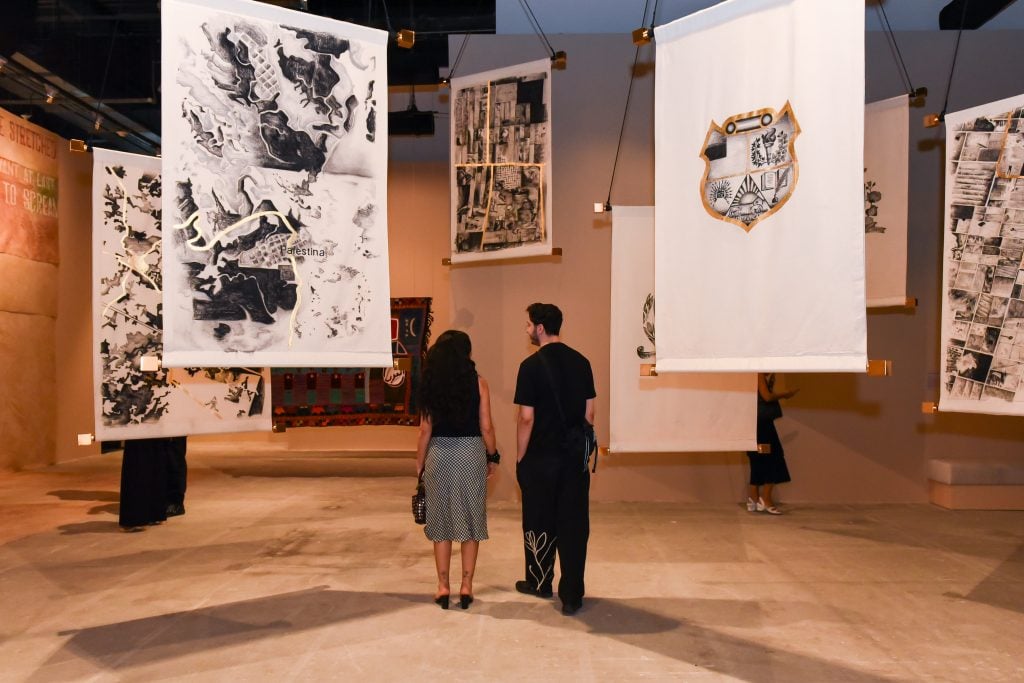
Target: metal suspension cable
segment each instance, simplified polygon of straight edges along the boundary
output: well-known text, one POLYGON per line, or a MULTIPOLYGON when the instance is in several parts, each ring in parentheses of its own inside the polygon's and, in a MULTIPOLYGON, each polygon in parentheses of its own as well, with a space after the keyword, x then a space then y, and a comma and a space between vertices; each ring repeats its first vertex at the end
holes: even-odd
POLYGON ((883 2, 879 2, 876 6, 876 13, 881 15, 884 25, 885 33, 891 49, 894 53, 897 60, 898 70, 906 88, 909 96, 914 96, 915 90, 905 63, 886 13, 883 2))
POLYGON ((527 0, 518 0, 523 8, 532 27, 551 57, 555 56, 555 50, 545 35, 541 26, 527 0))
MULTIPOLYGON (((608 191, 605 204, 606 210, 611 204, 611 196, 623 139, 624 129, 631 99, 631 95, 635 78, 636 68, 638 61, 640 46, 638 45, 635 50, 634 58, 630 73, 630 78, 621 122, 608 191)), ((645 25, 649 0, 645 0, 643 19, 641 25, 645 25)), ((655 1, 655 13, 656 11, 657 0, 655 1)), ((652 25, 654 19, 652 14, 652 25)))
POLYGON ((947 111, 952 81, 955 70, 956 63, 968 5, 968 0, 965 0, 962 11, 960 25, 958 31, 949 75, 947 83, 943 106, 940 113, 940 118, 944 118, 947 111))

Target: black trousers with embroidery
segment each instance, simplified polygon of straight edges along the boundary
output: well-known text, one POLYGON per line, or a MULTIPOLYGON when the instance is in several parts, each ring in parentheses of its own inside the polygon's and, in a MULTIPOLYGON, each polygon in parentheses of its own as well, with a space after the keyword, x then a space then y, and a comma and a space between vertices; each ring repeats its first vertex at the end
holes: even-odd
POLYGON ((547 457, 531 454, 517 464, 517 479, 521 489, 525 556, 525 577, 530 584, 542 590, 549 590, 552 584, 555 556, 557 552, 560 571, 558 595, 562 602, 571 605, 579 605, 584 595, 584 575, 589 534, 589 502, 590 472, 581 467, 580 460, 561 457, 547 457))

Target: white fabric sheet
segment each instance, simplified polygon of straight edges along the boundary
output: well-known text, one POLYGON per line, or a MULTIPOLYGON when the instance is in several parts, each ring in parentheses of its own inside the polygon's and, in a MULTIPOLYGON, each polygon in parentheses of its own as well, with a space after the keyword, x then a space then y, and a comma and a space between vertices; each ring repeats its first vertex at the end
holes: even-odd
POLYGON ((450 134, 451 146, 451 259, 453 263, 550 255, 552 248, 551 157, 551 61, 546 59, 515 66, 453 78, 450 134))
POLYGON ((265 430, 271 429, 270 377, 267 369, 245 367, 141 371, 143 357, 159 359, 162 354, 161 199, 161 160, 156 158, 96 149, 93 158, 93 342, 95 435, 100 441, 265 430))
POLYGON ((672 373, 649 377, 640 377, 641 364, 659 363, 651 337, 655 337, 654 274, 654 207, 613 207, 611 284, 610 449, 614 452, 668 452, 753 450, 756 446, 756 373, 672 373))
POLYGON ((659 303, 659 371, 866 371, 863 210, 864 12, 861 0, 730 0, 657 28, 655 131, 656 155, 656 290, 659 303))
POLYGON ((1024 95, 945 115, 947 142, 943 284, 940 410, 997 414, 1024 415, 1024 273, 1021 262, 1024 255, 1024 95))
POLYGON ((171 366, 245 364, 281 366, 391 366, 389 266, 387 235, 387 69, 385 32, 245 0, 162 0, 163 160, 167 190, 164 196, 166 252, 166 363, 171 366))
POLYGON ((865 108, 864 165, 864 198, 866 289, 867 305, 871 307, 902 306, 906 301, 908 188, 909 100, 905 94, 896 97, 869 104, 865 108))

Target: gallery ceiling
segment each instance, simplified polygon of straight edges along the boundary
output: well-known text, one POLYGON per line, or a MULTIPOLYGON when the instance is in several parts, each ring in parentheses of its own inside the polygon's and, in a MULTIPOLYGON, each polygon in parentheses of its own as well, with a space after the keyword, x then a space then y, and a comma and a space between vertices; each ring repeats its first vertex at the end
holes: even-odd
MULTIPOLYGON (((153 152, 159 147, 160 115, 160 20, 158 0, 4 0, 4 21, 0 22, 0 107, 27 117, 34 122, 61 135, 130 151, 153 152)), ((405 28, 417 31, 415 46, 410 50, 389 46, 389 80, 392 85, 434 84, 448 66, 448 35, 467 33, 517 33, 532 32, 524 0, 265 0, 271 3, 392 31, 405 28)), ((638 0, 526 0, 546 34, 628 32, 639 25, 645 3, 638 0), (584 1, 589 11, 578 11, 584 1)), ((884 6, 895 30, 937 28, 941 11, 960 19, 965 0, 885 0, 884 6)), ((1024 3, 1013 0, 968 0, 967 24, 984 24, 986 28, 1024 28, 1024 3)), ((715 5, 720 0, 645 0, 658 8, 657 24, 715 5)), ((868 28, 877 20, 877 0, 867 0, 868 28)))

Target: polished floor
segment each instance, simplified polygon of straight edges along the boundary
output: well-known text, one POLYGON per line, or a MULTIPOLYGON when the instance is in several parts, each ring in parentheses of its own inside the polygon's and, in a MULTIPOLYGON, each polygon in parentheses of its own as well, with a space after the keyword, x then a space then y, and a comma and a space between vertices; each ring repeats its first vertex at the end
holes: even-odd
POLYGON ((1022 681, 1024 671, 1024 512, 948 512, 927 506, 792 506, 783 517, 752 514, 734 505, 610 504, 593 505, 587 601, 576 617, 562 616, 557 601, 522 596, 510 589, 522 570, 516 504, 490 506, 490 541, 483 543, 476 581, 476 602, 467 610, 442 611, 430 601, 435 576, 428 542, 410 519, 411 459, 313 454, 230 454, 208 449, 191 453, 187 514, 133 535, 116 527, 120 455, 109 454, 33 471, 0 475, 0 681, 148 680, 589 681, 637 680, 758 681, 1022 681))

